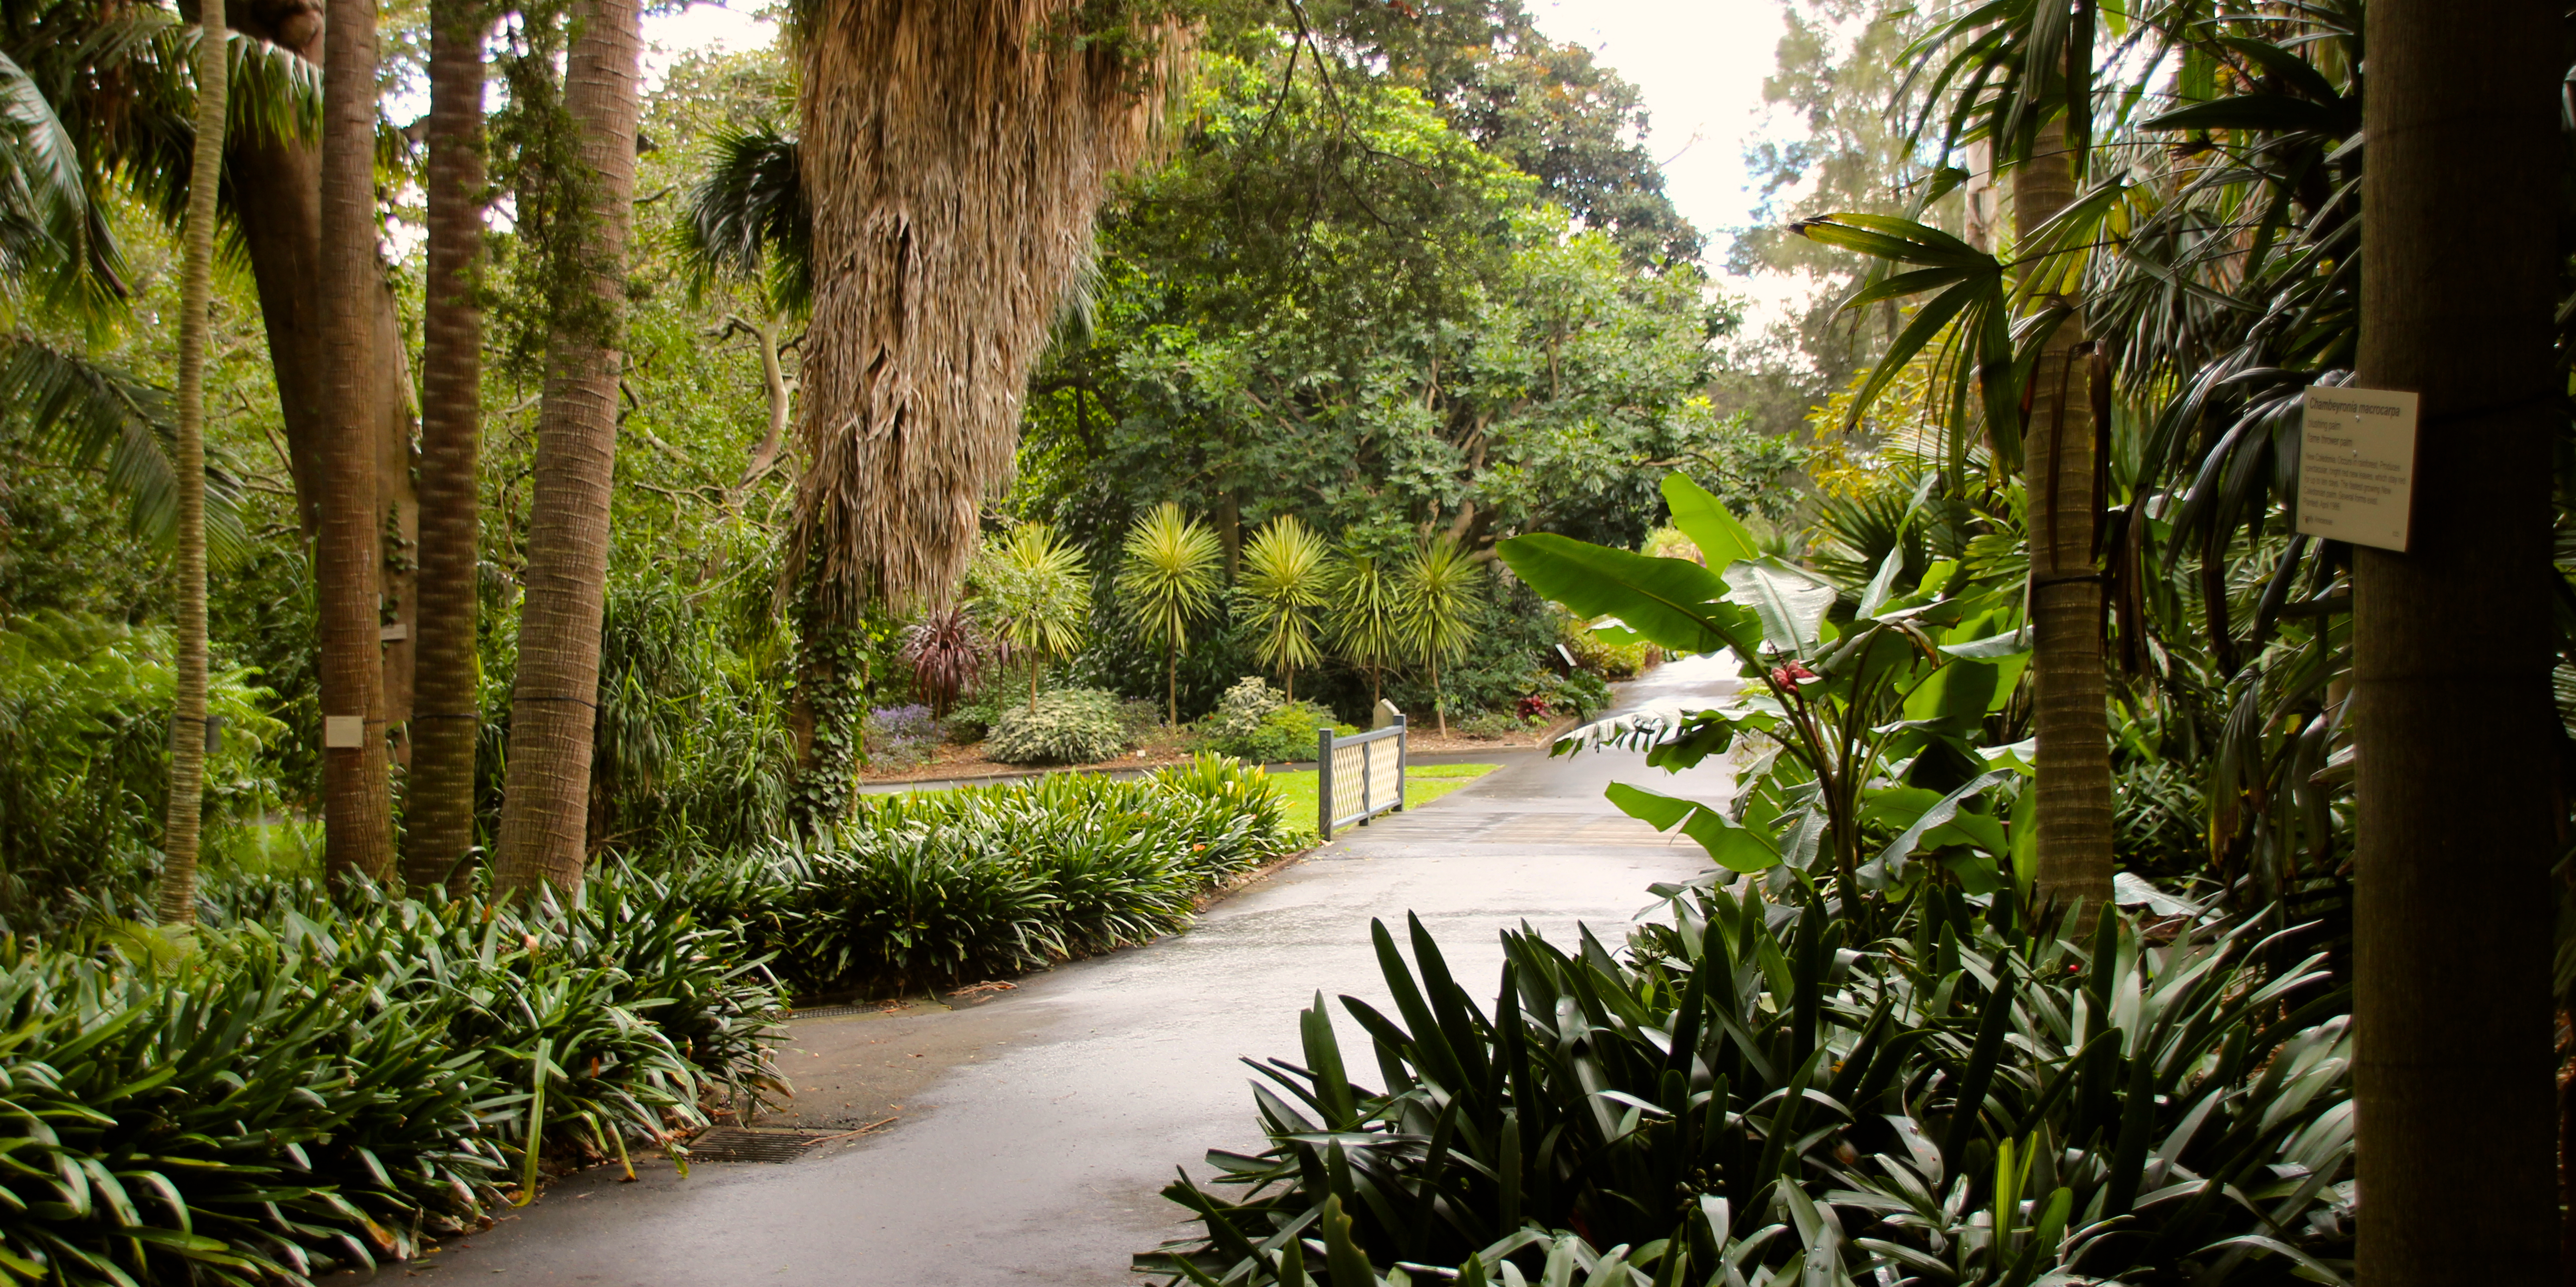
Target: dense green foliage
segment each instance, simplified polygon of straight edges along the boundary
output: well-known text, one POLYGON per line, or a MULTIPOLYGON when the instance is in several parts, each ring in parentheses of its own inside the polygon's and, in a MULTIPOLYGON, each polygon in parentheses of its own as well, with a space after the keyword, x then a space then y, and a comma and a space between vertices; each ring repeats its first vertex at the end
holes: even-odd
POLYGON ((423 1239, 469 1230, 534 1172, 529 1142, 595 1159, 647 1148, 684 1155, 679 1132, 784 1090, 764 1049, 780 996, 732 935, 703 925, 669 885, 627 873, 595 881, 577 906, 536 915, 481 904, 358 899, 344 909, 308 885, 255 883, 229 889, 221 921, 180 947, 146 929, 116 931, 79 946, 13 939, 0 993, 8 1109, 19 1123, 5 1147, 0 1255, 17 1274, 85 1285, 191 1281, 255 1282, 414 1255, 423 1239))
POLYGON ((1261 771, 1214 756, 1126 781, 1093 775, 1054 775, 1032 783, 863 799, 853 819, 827 837, 706 860, 684 880, 703 919, 733 923, 800 994, 954 982, 1012 972, 1173 932, 1186 924, 1200 892, 1285 852, 1280 798, 1261 771))
POLYGON ((1257 676, 1248 677, 1228 690, 1196 730, 1199 743, 1208 750, 1252 763, 1276 763, 1314 759, 1318 746, 1318 735, 1323 729, 1336 727, 1329 711, 1309 702, 1292 702, 1257 676))
POLYGON ((1301 1016, 1302 1058, 1252 1064, 1268 1149, 1258 1156, 1211 1152, 1218 1190, 1184 1179, 1165 1191, 1199 1218, 1204 1232, 1138 1261, 1192 1282, 1371 1283, 1364 1263, 1331 1257, 1344 1240, 1374 1265, 1482 1263, 1488 1281, 1534 1279, 1558 1240, 1618 1249, 1639 1283, 1857 1283, 1895 1278, 1962 1283, 2287 1282, 2348 1253, 2352 1231, 2350 1047, 2341 994, 2323 991, 2315 957, 2278 972, 2260 967, 2268 948, 2248 926, 2190 925, 2161 945, 2115 915, 2087 942, 2013 928, 1938 893, 1912 904, 1896 936, 1872 939, 1809 893, 1804 912, 1699 883, 1659 887, 1673 918, 1639 927, 1618 959, 1587 931, 1570 951, 1526 930, 1504 934, 1505 961, 1489 1012, 1451 976, 1437 944, 1413 921, 1409 964, 1382 923, 1373 932, 1396 1014, 1342 997, 1373 1050, 1380 1081, 1359 1082, 1322 997, 1301 1016))
POLYGON ((1045 691, 1028 709, 1012 704, 1001 709, 984 744, 987 756, 1002 763, 1029 765, 1087 764, 1105 760, 1129 748, 1144 730, 1129 707, 1112 694, 1097 689, 1073 688, 1045 691))

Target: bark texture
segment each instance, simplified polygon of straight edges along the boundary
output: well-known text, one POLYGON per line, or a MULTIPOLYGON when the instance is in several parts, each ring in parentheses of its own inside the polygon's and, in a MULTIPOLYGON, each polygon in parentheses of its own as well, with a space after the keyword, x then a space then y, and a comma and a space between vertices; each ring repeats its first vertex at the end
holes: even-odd
POLYGON ((2355 954, 2361 1277, 2374 1287, 2466 1282, 2543 1283, 2559 1279, 2551 976, 2556 747, 2551 689, 2551 442, 2565 389, 2553 387, 2554 195, 2561 151, 2554 94, 2563 61, 2555 7, 2534 0, 2373 0, 2366 13, 2369 76, 2358 385, 2421 394, 2409 550, 2355 549, 2354 687, 2357 769, 2355 954))
POLYGON ((812 195, 816 299, 803 362, 803 434, 808 454, 785 584, 800 585, 808 562, 824 617, 846 621, 873 594, 904 602, 941 600, 971 555, 982 500, 1011 467, 1025 382, 1060 299, 1086 255, 1095 212, 1113 172, 1142 156, 1158 114, 1165 69, 1109 42, 1086 46, 1071 38, 1086 6, 1076 0, 967 0, 931 6, 899 0, 819 0, 806 36, 801 161, 805 190, 812 195))
MULTIPOLYGON (((2029 500, 2034 684, 2036 693, 2036 893, 2042 904, 2082 904, 2090 916, 2112 898, 2113 814, 2102 640, 2104 589, 2096 556, 2096 427, 2089 387, 2089 349, 2080 318, 2071 317, 2049 338, 2033 371, 2024 473, 2029 500)), ((2013 181, 2015 230, 2024 237, 2073 202, 2076 186, 2062 118, 2045 126, 2013 181)))
POLYGON ((482 107, 488 7, 476 0, 436 0, 431 13, 427 274, 425 281, 418 628, 411 766, 406 813, 405 882, 417 890, 441 883, 460 895, 471 885, 475 757, 479 728, 477 651, 479 494, 478 487, 482 321, 479 305, 486 177, 482 107))
MULTIPOLYGON (((195 922, 208 692, 206 550, 204 515, 205 358, 210 326, 211 269, 219 183, 192 183, 183 228, 183 258, 178 366, 179 404, 174 470, 178 499, 175 567, 177 631, 169 794, 165 819, 165 863, 158 891, 158 916, 165 927, 195 922)), ((199 0, 199 41, 194 64, 197 97, 192 174, 220 174, 229 78, 223 0, 199 0)))
POLYGON ((576 36, 567 60, 565 107, 579 133, 591 209, 583 255, 599 307, 580 317, 559 319, 550 336, 549 371, 540 412, 520 645, 495 873, 496 889, 524 892, 546 880, 565 890, 577 887, 583 875, 614 460, 620 353, 615 344, 616 319, 622 316, 639 105, 639 15, 636 0, 581 0, 572 10, 576 36))
POLYGON ((327 870, 336 879, 386 879, 393 863, 379 631, 378 575, 382 561, 376 498, 375 403, 379 336, 369 312, 383 286, 378 272, 374 166, 377 85, 374 11, 370 0, 331 0, 326 35, 325 114, 319 218, 321 316, 325 329, 317 584, 320 607, 320 705, 326 720, 358 718, 362 729, 356 747, 326 747, 323 756, 327 870))
MULTIPOLYGON (((319 539, 335 403, 330 373, 332 328, 325 318, 320 142, 253 133, 228 139, 225 177, 261 306, 302 523, 307 539, 319 539)), ((410 710, 417 507, 413 499, 415 417, 393 291, 371 249, 373 298, 365 305, 374 334, 371 385, 364 397, 375 473, 373 488, 381 550, 376 573, 383 622, 403 637, 381 642, 388 720, 403 721, 410 710)), ((323 12, 316 0, 252 0, 233 9, 238 29, 326 68, 323 12)))

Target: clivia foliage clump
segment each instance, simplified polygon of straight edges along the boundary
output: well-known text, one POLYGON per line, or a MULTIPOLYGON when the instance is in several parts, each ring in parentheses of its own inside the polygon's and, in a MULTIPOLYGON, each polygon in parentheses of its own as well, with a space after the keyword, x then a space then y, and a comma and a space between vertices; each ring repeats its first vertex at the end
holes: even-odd
POLYGON ((1935 887, 1906 903, 1887 937, 1870 938, 1802 881, 1803 900, 1786 906, 1707 880, 1657 888, 1673 919, 1639 927, 1616 956, 1586 930, 1571 952, 1528 930, 1503 935, 1505 962, 1488 1006, 1453 978, 1438 946, 1415 920, 1408 963, 1383 923, 1372 927, 1395 1014, 1346 995, 1340 1005, 1366 1035, 1377 1077, 1363 1081, 1321 996, 1302 1016, 1303 1056, 1256 1064, 1255 1100, 1270 1147, 1257 1155, 1211 1152, 1212 1188, 1185 1175, 1164 1192, 1197 1216, 1200 1232, 1138 1259, 1138 1267, 1194 1284, 1366 1287, 1381 1282, 1524 1282, 1757 1287, 1792 1284, 2280 1283, 2347 1279, 2355 1202, 2347 997, 2327 988, 2317 958, 2268 974, 2261 963, 2283 945, 2242 924, 2188 925, 2166 942, 2108 910, 2088 934, 2070 917, 2027 931, 1935 887))
POLYGON ((781 1000, 776 984, 730 933, 703 925, 672 886, 632 872, 596 878, 570 907, 392 899, 351 889, 345 908, 310 883, 244 885, 182 947, 148 928, 106 932, 85 943, 0 941, 0 1277, 84 1285, 291 1282, 416 1255, 427 1240, 480 1228, 491 1211, 532 1194, 540 1157, 626 1158, 639 1148, 686 1160, 685 1136, 720 1111, 747 1111, 786 1088, 767 1055, 781 1000))

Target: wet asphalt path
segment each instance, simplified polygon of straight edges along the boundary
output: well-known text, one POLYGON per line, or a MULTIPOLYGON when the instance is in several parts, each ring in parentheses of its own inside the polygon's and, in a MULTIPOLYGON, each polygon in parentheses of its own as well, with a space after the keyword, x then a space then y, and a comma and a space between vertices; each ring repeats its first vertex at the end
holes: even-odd
MULTIPOLYGON (((1491 991, 1501 959, 1496 933, 1526 920, 1565 943, 1580 920, 1611 944, 1649 900, 1647 885, 1704 871, 1706 858, 1615 812, 1601 792, 1616 777, 1713 800, 1726 790, 1725 770, 1713 764, 1674 779, 1645 769, 1639 756, 1610 752, 1556 760, 1528 754, 1429 807, 1354 830, 1209 911, 1190 932, 1026 978, 982 1005, 797 1021, 781 1060, 801 1091, 795 1105, 761 1124, 850 1128, 892 1117, 890 1128, 822 1145, 796 1164, 699 1163, 684 1180, 665 1163, 642 1164, 640 1183, 618 1184, 613 1166, 566 1178, 529 1210, 420 1262, 378 1275, 535 1287, 691 1287, 711 1283, 967 1285, 1039 1283, 1069 1287, 1132 1283, 1127 1257, 1181 1232, 1180 1209, 1158 1196, 1179 1165, 1204 1178, 1208 1148, 1258 1149, 1242 1056, 1296 1058, 1296 1012, 1317 993, 1357 995, 1391 1011, 1369 943, 1368 920, 1419 913, 1470 990, 1491 991)), ((1732 681, 1715 664, 1688 660, 1623 687, 1623 709, 1695 702, 1732 681)), ((1334 1007, 1353 1068, 1369 1067, 1356 1024, 1334 1007)))

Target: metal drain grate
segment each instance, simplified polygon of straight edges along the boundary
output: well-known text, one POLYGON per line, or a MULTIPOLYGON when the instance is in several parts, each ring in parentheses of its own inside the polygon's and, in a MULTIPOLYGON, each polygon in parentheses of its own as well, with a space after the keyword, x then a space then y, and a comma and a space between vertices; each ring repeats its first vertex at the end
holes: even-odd
POLYGON ((688 1144, 691 1161, 759 1163, 790 1163, 812 1154, 811 1144, 846 1133, 822 1130, 782 1129, 762 1129, 719 1127, 704 1132, 688 1144))
POLYGON ((839 1017, 880 1013, 883 1007, 876 1005, 840 1004, 811 1007, 793 1010, 787 1016, 792 1020, 839 1017))

